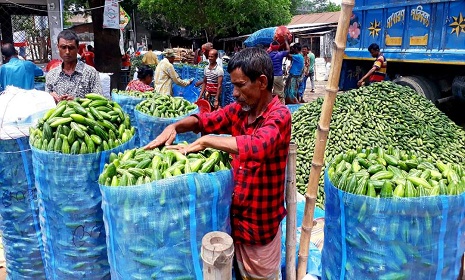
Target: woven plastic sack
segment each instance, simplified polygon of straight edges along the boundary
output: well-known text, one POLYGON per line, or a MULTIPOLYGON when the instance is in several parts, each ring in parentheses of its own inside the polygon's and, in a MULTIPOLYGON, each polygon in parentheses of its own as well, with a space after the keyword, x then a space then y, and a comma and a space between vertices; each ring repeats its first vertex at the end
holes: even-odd
POLYGON ((191 84, 185 87, 177 85, 178 84, 173 84, 173 96, 176 97, 182 97, 192 103, 193 103, 199 99, 201 87, 195 87, 195 82, 192 82, 191 84))
POLYGON ((267 47, 272 43, 277 27, 270 27, 268 28, 260 29, 252 34, 244 41, 244 45, 247 47, 254 47, 260 45, 264 47, 266 46, 267 47))
POLYGON ((111 268, 111 276, 113 280, 140 279, 203 279, 200 254, 201 242, 204 235, 212 231, 230 232, 229 213, 233 184, 232 171, 220 171, 213 173, 203 174, 193 173, 153 182, 149 184, 127 187, 112 187, 100 186, 101 192, 109 260, 111 268))
POLYGON ((7 267, 7 272, 9 279, 45 279, 45 272, 42 257, 43 250, 39 220, 37 196, 32 165, 31 152, 29 148, 29 136, 16 139, 0 141, 0 189, 2 196, 2 204, 0 208, 0 214, 2 219, 1 226, 1 230, 3 233, 3 242, 7 267))
POLYGON ((135 139, 135 145, 138 146, 139 144, 139 138, 138 134, 137 123, 135 119, 134 110, 135 106, 144 100, 143 98, 139 98, 132 96, 125 95, 114 93, 112 93, 112 100, 118 103, 122 108, 124 112, 128 114, 131 122, 131 125, 135 127, 136 128, 135 139))
POLYGON ((291 114, 297 111, 300 107, 304 105, 305 104, 288 104, 286 105, 291 113, 291 114))
MULTIPOLYGON (((199 113, 198 107, 186 115, 175 118, 164 118, 154 117, 141 112, 135 109, 135 115, 139 130, 140 144, 141 146, 145 146, 157 137, 167 126, 180 120, 184 118, 189 115, 199 113)), ((192 143, 200 137, 200 134, 196 134, 192 132, 188 132, 184 133, 178 133, 176 137, 175 142, 180 142, 187 141, 188 143, 192 143)))
POLYGON ((134 136, 131 140, 116 148, 99 153, 76 155, 66 155, 54 152, 43 151, 32 147, 32 158, 37 190, 38 191, 40 223, 43 237, 45 255, 44 259, 47 279, 59 280, 66 279, 110 279, 110 268, 108 262, 102 211, 101 206, 101 196, 97 180, 111 152, 120 152, 134 147, 134 136))
POLYGON ((235 102, 235 100, 233 96, 233 86, 231 83, 230 75, 228 71, 227 70, 227 65, 223 65, 224 74, 222 86, 222 93, 220 103, 221 106, 224 107, 229 104, 235 102))
POLYGON ((454 196, 442 196, 411 198, 385 199, 354 195, 337 189, 330 181, 325 173, 325 195, 326 193, 324 244, 322 255, 323 279, 458 279, 461 264, 461 260, 465 247, 465 194, 454 196))
MULTIPOLYGON (((317 247, 310 241, 310 247, 308 252, 307 267, 307 274, 311 274, 317 276, 321 276, 321 253, 317 247)), ((300 244, 301 228, 305 211, 305 201, 301 201, 296 203, 296 224, 297 228, 296 233, 296 256, 295 254, 296 265, 298 262, 298 255, 300 244)), ((281 269, 282 279, 286 279, 286 221, 289 216, 289 212, 288 215, 282 220, 281 225, 282 232, 281 253, 281 269)), ((324 210, 323 210, 315 206, 314 215, 314 220, 320 218, 324 217, 324 210)))

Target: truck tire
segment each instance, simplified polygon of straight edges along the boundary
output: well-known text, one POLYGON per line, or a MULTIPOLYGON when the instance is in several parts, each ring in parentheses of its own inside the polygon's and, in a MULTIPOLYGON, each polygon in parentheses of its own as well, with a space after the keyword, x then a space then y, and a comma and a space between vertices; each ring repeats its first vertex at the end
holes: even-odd
POLYGON ((454 78, 452 85, 452 92, 453 96, 458 97, 460 100, 465 101, 465 76, 458 76, 454 78))
POLYGON ((423 84, 422 86, 425 91, 426 91, 426 95, 430 97, 428 98, 434 103, 439 99, 441 98, 441 94, 437 85, 430 79, 426 77, 422 76, 413 76, 416 78, 423 84))
POLYGON ((426 89, 426 85, 424 85, 422 81, 416 77, 412 76, 406 76, 404 77, 400 77, 394 80, 393 82, 400 85, 407 86, 411 88, 416 91, 419 95, 423 96, 428 99, 431 100, 429 94, 428 96, 429 92, 426 89))

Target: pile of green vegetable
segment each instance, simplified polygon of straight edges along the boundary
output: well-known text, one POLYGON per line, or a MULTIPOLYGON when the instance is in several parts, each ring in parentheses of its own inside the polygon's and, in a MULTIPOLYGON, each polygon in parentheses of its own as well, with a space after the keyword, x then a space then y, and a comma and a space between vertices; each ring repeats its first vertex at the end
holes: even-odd
POLYGON ((135 130, 131 125, 128 115, 123 112, 120 106, 115 102, 107 100, 103 96, 96 94, 87 94, 85 98, 77 98, 72 101, 62 101, 53 109, 49 110, 39 122, 36 128, 30 128, 30 144, 39 149, 47 151, 53 151, 68 154, 83 154, 99 152, 114 148, 128 141, 133 137, 135 130))
MULTIPOLYGON (((337 97, 334 107, 325 155, 325 162, 329 163, 336 155, 360 147, 367 148, 380 147, 385 149, 392 147, 416 152, 419 157, 465 165, 465 131, 451 121, 429 101, 408 87, 401 86, 390 82, 382 82, 346 92, 337 97)), ((300 193, 305 193, 310 172, 311 162, 313 155, 316 130, 320 115, 323 99, 319 98, 314 102, 306 104, 294 113, 292 117, 292 140, 298 145, 297 166, 297 186, 300 193)), ((321 178, 317 206, 324 208, 323 175, 321 178)))
POLYGON ((156 93, 152 91, 141 92, 139 91, 129 91, 117 90, 113 90, 113 92, 111 93, 118 94, 128 96, 130 96, 143 99, 152 98, 156 93))
POLYGON ((144 100, 135 107, 135 109, 145 114, 156 117, 163 118, 175 118, 189 114, 191 112, 197 108, 197 105, 193 104, 186 100, 181 97, 174 97, 167 95, 155 95, 153 98, 144 100))
POLYGON ((185 155, 176 150, 170 150, 165 148, 152 150, 136 149, 128 150, 123 153, 115 154, 113 152, 110 156, 110 163, 106 165, 102 173, 99 178, 99 183, 108 186, 128 186, 139 185, 175 176, 197 172, 198 173, 205 173, 214 172, 222 170, 228 170, 231 168, 229 155, 221 151, 209 149, 196 153, 192 153, 185 155))
POLYGON ((390 198, 395 197, 416 197, 446 195, 457 195, 465 192, 465 172, 461 165, 453 164, 446 164, 439 160, 433 162, 419 158, 413 153, 408 153, 391 148, 386 151, 382 148, 377 148, 364 151, 358 150, 359 151, 352 150, 344 154, 337 155, 328 168, 328 175, 332 183, 338 188, 344 191, 358 195, 364 195, 372 197, 390 198))

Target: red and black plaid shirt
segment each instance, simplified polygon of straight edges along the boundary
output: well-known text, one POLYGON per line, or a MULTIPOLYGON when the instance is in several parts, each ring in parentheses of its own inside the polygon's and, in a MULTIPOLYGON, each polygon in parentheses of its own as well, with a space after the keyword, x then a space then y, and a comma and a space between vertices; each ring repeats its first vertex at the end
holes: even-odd
POLYGON ((291 126, 291 115, 287 107, 281 104, 278 97, 274 97, 263 113, 252 123, 248 125, 248 113, 243 111, 238 103, 233 103, 215 112, 198 115, 200 131, 205 134, 230 134, 236 138, 239 153, 233 156, 232 164, 234 175, 234 190, 232 199, 231 212, 232 236, 236 242, 246 244, 266 244, 272 241, 278 231, 281 220, 286 216, 284 205, 285 173, 290 140, 291 126))

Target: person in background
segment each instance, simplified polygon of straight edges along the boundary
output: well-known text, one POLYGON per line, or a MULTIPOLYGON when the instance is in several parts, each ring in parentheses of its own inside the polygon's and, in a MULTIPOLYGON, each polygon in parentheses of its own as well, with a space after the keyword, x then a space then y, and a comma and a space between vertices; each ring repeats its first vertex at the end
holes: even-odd
POLYGON ((149 66, 143 65, 142 66, 138 68, 137 75, 138 79, 130 81, 126 88, 126 91, 138 91, 143 92, 148 91, 152 91, 155 89, 149 85, 153 82, 154 71, 149 66))
POLYGON ((299 100, 298 91, 302 77, 304 66, 304 59, 301 53, 301 47, 299 43, 292 43, 290 49, 290 53, 288 58, 292 60, 291 68, 290 68, 284 91, 286 104, 298 104, 299 100))
POLYGON ((277 41, 273 41, 270 45, 270 48, 268 49, 268 53, 273 63, 274 82, 273 85, 273 94, 278 96, 281 102, 281 103, 285 104, 284 87, 283 70, 282 63, 283 65, 283 60, 289 53, 290 47, 287 38, 285 38, 285 51, 279 51, 281 45, 277 41))
POLYGON ((148 44, 148 50, 144 55, 142 59, 142 64, 150 66, 157 66, 159 63, 157 56, 152 50, 152 44, 148 44))
POLYGON ((9 85, 28 90, 34 88, 34 76, 41 76, 44 74, 41 68, 40 68, 30 61, 22 60, 18 59, 18 54, 13 44, 9 43, 5 43, 1 48, 1 52, 3 56, 3 64, 0 68, 0 92, 4 90, 9 85))
POLYGON ((299 88, 299 94, 302 98, 301 97, 300 101, 303 102, 303 94, 305 93, 306 87, 307 79, 310 78, 311 86, 311 92, 314 92, 314 73, 315 55, 309 50, 308 46, 303 46, 302 49, 302 54, 304 58, 304 65, 303 76, 302 81, 299 88))
MULTIPOLYGON (((201 62, 208 62, 209 64, 209 53, 213 48, 213 44, 210 42, 208 42, 202 45, 202 53, 203 53, 201 62)), ((217 65, 221 68, 223 68, 223 64, 222 59, 218 56, 217 61, 216 59, 217 65)), ((203 80, 200 80, 196 82, 195 85, 197 87, 203 84, 203 80)))
POLYGON ((217 63, 218 53, 216 49, 209 50, 209 65, 205 66, 204 73, 204 78, 200 96, 210 102, 211 108, 215 110, 219 108, 219 102, 222 90, 222 84, 224 73, 223 68, 219 67, 217 63))
POLYGON ((131 65, 131 63, 130 59, 131 59, 130 55, 130 51, 128 50, 122 57, 122 69, 126 70, 130 69, 131 65))
POLYGON ((211 148, 222 150, 231 154, 234 186, 230 210, 231 232, 235 248, 236 279, 281 279, 281 230, 280 223, 287 213, 284 205, 285 173, 291 130, 291 115, 287 107, 280 102, 278 97, 272 95, 273 79, 273 65, 266 51, 258 48, 247 48, 232 57, 228 65, 228 69, 234 89, 233 95, 236 101, 217 111, 192 115, 166 127, 164 131, 144 148, 151 149, 159 146, 172 144, 177 134, 190 131, 201 132, 203 136, 189 145, 170 147, 184 154, 211 148), (210 134, 228 134, 232 136, 223 137, 210 134))
POLYGON ((176 56, 174 50, 170 49, 167 49, 163 52, 164 58, 158 65, 155 71, 154 84, 154 88, 156 92, 160 94, 171 95, 173 94, 172 89, 172 84, 173 82, 181 86, 187 86, 192 83, 192 80, 183 80, 179 77, 174 68, 173 64, 176 56))
MULTIPOLYGON (((209 53, 213 48, 213 44, 210 42, 208 42, 203 45, 202 46, 202 50, 203 54, 202 59, 203 62, 208 62, 209 64, 209 53)), ((222 69, 223 67, 222 59, 218 56, 217 61, 217 63, 222 69)))
POLYGON ((87 51, 84 51, 82 55, 81 56, 81 60, 87 64, 93 67, 95 67, 94 60, 95 56, 93 46, 89 45, 87 47, 87 51))
POLYGON ((378 82, 384 81, 386 79, 387 67, 387 61, 383 54, 380 51, 380 47, 375 42, 368 47, 368 50, 373 58, 376 58, 372 68, 368 71, 368 73, 359 80, 357 84, 359 87, 365 84, 365 82, 368 78, 369 82, 369 83, 378 82))
MULTIPOLYGON (((77 59, 77 56, 79 41, 77 34, 71 30, 62 30, 57 37, 57 46, 63 63, 49 71, 46 76, 46 89, 54 98, 57 103, 62 100, 72 100, 77 97, 84 97, 88 93, 103 94, 99 74, 95 68, 88 65, 77 59)), ((110 96, 106 96, 105 97, 110 98, 110 96)))

